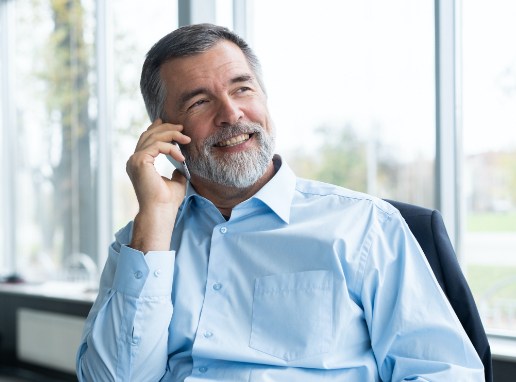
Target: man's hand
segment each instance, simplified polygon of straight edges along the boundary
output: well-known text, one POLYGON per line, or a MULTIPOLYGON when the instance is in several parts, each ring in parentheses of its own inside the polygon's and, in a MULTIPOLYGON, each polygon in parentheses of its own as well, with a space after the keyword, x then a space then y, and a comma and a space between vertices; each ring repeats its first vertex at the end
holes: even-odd
POLYGON ((134 221, 133 234, 130 246, 145 253, 149 251, 169 250, 170 239, 178 209, 184 198, 186 186, 186 180, 176 169, 171 179, 164 178, 157 172, 154 166, 154 161, 159 154, 168 154, 181 161, 185 159, 171 142, 175 141, 182 144, 190 143, 190 138, 181 133, 182 126, 167 123, 163 123, 161 119, 156 119, 140 137, 134 153, 127 162, 127 172, 135 190, 139 205, 139 211, 134 221))

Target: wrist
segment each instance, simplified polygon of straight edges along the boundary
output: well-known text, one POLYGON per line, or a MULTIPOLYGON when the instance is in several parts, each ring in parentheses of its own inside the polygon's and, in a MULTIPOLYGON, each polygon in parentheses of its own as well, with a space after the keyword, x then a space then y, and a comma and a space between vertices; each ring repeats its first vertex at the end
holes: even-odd
POLYGON ((166 251, 170 250, 170 241, 178 209, 176 208, 161 208, 157 209, 148 209, 140 210, 134 218, 132 237, 129 247, 143 252, 144 254, 150 251, 166 251))

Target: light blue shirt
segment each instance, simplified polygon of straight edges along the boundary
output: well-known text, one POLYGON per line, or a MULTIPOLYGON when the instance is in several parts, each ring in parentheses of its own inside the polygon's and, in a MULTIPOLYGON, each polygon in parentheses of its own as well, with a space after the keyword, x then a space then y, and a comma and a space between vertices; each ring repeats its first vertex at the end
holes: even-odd
POLYGON ((253 197, 235 207, 228 222, 210 201, 200 196, 190 187, 178 215, 169 252, 150 252, 145 255, 126 246, 130 241, 132 224, 117 233, 102 275, 99 294, 86 323, 78 356, 77 369, 80 381, 187 381, 290 382, 355 381, 484 381, 483 366, 439 286, 417 243, 397 210, 382 200, 328 184, 297 178, 284 162, 274 178, 253 197))

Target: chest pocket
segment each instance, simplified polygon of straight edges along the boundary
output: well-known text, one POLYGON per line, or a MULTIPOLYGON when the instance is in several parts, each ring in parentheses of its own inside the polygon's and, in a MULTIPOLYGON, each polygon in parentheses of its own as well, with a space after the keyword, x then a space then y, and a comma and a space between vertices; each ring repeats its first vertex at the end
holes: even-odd
POLYGON ((250 347, 286 361, 291 361, 327 352, 330 348, 332 337, 332 324, 333 276, 331 271, 319 270, 269 276, 257 278, 255 282, 250 343, 250 347))

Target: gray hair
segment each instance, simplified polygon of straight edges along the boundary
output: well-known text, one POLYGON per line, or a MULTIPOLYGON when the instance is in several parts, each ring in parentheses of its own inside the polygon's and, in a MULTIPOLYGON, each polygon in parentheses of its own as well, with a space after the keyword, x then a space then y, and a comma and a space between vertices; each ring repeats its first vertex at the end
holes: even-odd
POLYGON ((182 27, 177 29, 160 39, 148 52, 142 68, 140 87, 147 111, 151 121, 165 117, 163 108, 167 94, 167 90, 160 74, 160 69, 163 64, 174 58, 190 56, 205 52, 215 46, 219 41, 226 40, 232 42, 240 48, 244 55, 260 86, 265 94, 265 89, 262 77, 261 66, 257 57, 246 42, 240 37, 226 28, 210 24, 196 24, 182 27))

